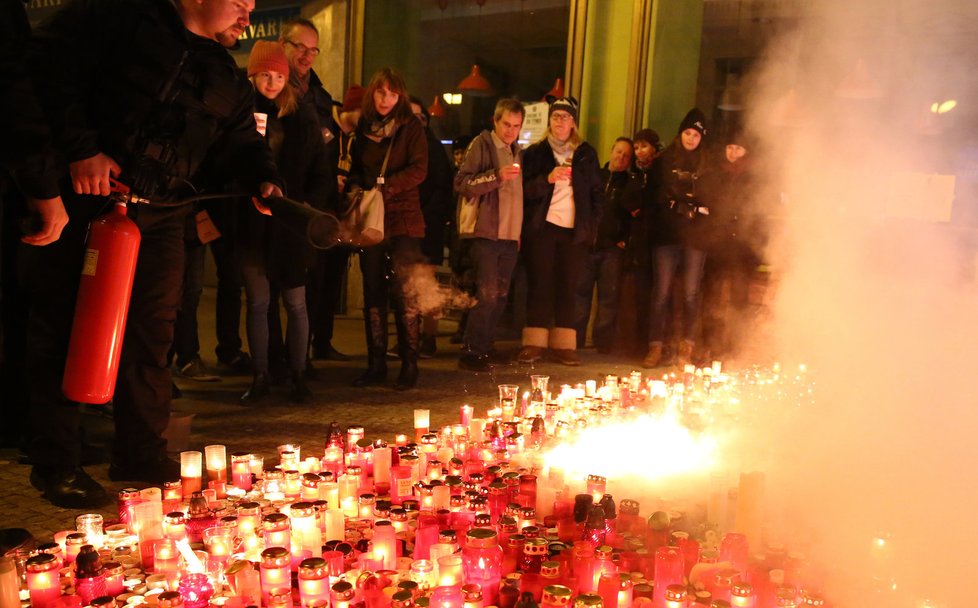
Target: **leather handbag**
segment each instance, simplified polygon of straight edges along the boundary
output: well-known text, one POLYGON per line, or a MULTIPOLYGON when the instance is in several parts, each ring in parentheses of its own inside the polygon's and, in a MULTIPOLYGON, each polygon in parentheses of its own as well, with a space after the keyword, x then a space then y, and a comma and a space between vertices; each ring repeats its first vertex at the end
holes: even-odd
POLYGON ((348 206, 340 221, 340 238, 342 242, 354 247, 369 247, 381 243, 384 239, 384 218, 385 212, 383 196, 381 192, 396 131, 392 137, 379 174, 374 187, 366 191, 359 188, 347 193, 348 206))

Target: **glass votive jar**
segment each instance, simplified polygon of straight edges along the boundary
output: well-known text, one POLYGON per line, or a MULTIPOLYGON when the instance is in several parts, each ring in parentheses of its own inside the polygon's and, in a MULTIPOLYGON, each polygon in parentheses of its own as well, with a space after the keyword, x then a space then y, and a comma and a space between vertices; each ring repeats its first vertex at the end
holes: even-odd
POLYGON ((289 517, 282 513, 277 512, 268 514, 264 518, 262 524, 265 546, 269 548, 274 547, 281 547, 285 549, 287 553, 291 551, 291 539, 290 522, 289 517))
POLYGON ((291 557, 289 552, 285 547, 277 546, 265 549, 261 554, 260 576, 263 600, 267 605, 272 590, 283 587, 291 587, 291 557))
POLYGON ((330 596, 331 604, 331 608, 349 608, 355 596, 355 588, 349 581, 338 581, 331 586, 330 596))
POLYGON ((463 578, 463 565, 462 556, 455 554, 442 556, 438 560, 438 582, 439 586, 448 586, 461 585, 463 578))
POLYGON ((80 532, 74 532, 68 534, 65 538, 65 544, 64 563, 67 565, 74 563, 81 549, 81 547, 87 544, 87 538, 85 534, 80 532))
POLYGON ((413 594, 409 591, 403 589, 393 593, 391 597, 391 608, 414 608, 415 604, 415 599, 413 594))
POLYGON ((179 568, 180 553, 173 539, 166 538, 154 541, 153 550, 154 560, 153 567, 155 572, 166 574, 178 572, 179 568))
POLYGON ((202 536, 203 543, 211 562, 218 564, 223 568, 233 551, 234 534, 236 530, 222 525, 218 525, 207 528, 203 531, 202 536))
POLYGON ((103 544, 103 515, 95 513, 83 514, 76 517, 75 522, 77 532, 85 534, 89 544, 93 545, 97 549, 101 548, 103 544))
MULTIPOLYGON (((157 604, 159 608, 182 608, 184 604, 183 596, 177 591, 164 591, 158 595, 157 604)), ((127 599, 127 604, 143 603, 145 602, 129 602, 127 599)))
POLYGON ((267 604, 267 608, 291 608, 292 604, 292 596, 291 589, 287 587, 273 589, 269 593, 269 599, 267 604))
POLYGON ((198 451, 185 451, 180 453, 181 473, 182 490, 183 496, 190 496, 195 492, 199 492, 202 488, 202 453, 198 451))
POLYGON ((180 511, 172 511, 163 516, 162 529, 164 537, 174 541, 178 541, 186 538, 186 517, 184 513, 180 511))
POLYGON ((207 478, 209 482, 216 481, 226 481, 227 477, 227 464, 226 447, 223 445, 209 445, 204 447, 204 460, 206 464, 207 478))
POLYGON ((60 575, 61 563, 54 555, 42 553, 29 558, 26 562, 26 581, 30 596, 32 608, 49 608, 55 605, 61 594, 61 584, 60 575))
POLYGON ((184 608, 203 608, 208 605, 210 599, 214 593, 214 587, 211 581, 207 575, 202 573, 188 573, 181 577, 178 587, 178 591, 183 599, 184 604, 184 608))
POLYGON ((328 601, 330 596, 328 564, 323 558, 313 557, 301 561, 298 568, 298 585, 300 600, 303 607, 308 608, 314 601, 328 601))

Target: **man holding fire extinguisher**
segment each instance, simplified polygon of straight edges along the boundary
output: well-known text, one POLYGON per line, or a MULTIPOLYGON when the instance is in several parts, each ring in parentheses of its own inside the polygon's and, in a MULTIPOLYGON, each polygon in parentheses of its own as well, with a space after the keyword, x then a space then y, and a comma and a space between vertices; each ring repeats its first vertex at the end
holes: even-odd
POLYGON ((70 3, 37 28, 29 56, 36 87, 67 170, 61 186, 69 221, 59 241, 42 247, 25 247, 22 269, 32 302, 28 363, 31 391, 33 483, 51 503, 68 508, 95 507, 107 501, 106 491, 79 466, 79 408, 61 390, 75 380, 71 364, 66 368, 72 330, 89 329, 85 342, 118 341, 119 335, 92 335, 91 330, 129 303, 114 389, 115 434, 109 477, 117 481, 140 481, 156 484, 179 477, 179 464, 167 458, 163 433, 170 419, 171 377, 166 362, 182 287, 184 218, 191 208, 184 202, 199 194, 202 166, 214 167, 220 155, 226 173, 262 196, 281 196, 280 179, 267 147, 255 128, 252 86, 239 75, 227 51, 247 27, 254 0, 82 0, 70 3), (114 265, 113 248, 86 241, 90 224, 100 215, 123 216, 122 210, 113 212, 113 178, 132 189, 128 208, 119 223, 134 222, 138 247, 130 296, 124 292, 130 277, 108 277, 94 296, 76 299, 81 284, 114 265))

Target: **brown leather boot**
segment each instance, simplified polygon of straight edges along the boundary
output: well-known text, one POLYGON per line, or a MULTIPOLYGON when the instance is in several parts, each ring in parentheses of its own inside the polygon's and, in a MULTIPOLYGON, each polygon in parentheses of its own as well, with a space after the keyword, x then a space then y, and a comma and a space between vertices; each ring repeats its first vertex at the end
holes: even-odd
POLYGON ((649 349, 642 363, 643 367, 648 368, 653 368, 658 367, 662 359, 663 347, 662 342, 649 342, 649 349))
POLYGON ((687 340, 681 340, 678 346, 677 363, 680 367, 690 363, 692 358, 692 355, 695 344, 694 342, 687 340))

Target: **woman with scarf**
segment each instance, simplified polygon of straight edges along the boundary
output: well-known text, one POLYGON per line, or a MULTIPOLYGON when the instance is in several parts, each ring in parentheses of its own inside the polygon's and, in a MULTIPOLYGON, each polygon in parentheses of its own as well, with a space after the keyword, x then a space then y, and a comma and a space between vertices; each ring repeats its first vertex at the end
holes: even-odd
POLYGON ((669 317, 669 303, 673 279, 681 265, 683 269, 682 281, 683 297, 683 331, 677 350, 679 365, 690 362, 696 340, 700 311, 700 294, 707 244, 711 238, 709 208, 703 199, 699 182, 707 171, 710 162, 703 141, 706 134, 705 115, 694 107, 684 118, 674 139, 655 164, 654 195, 650 212, 647 217, 650 244, 652 248, 653 287, 649 331, 649 348, 642 365, 650 369, 662 363, 666 322, 669 317))
POLYGON ((525 364, 539 361, 549 347, 555 361, 565 365, 579 365, 575 324, 575 295, 579 272, 595 239, 603 186, 599 173, 599 162, 595 149, 581 139, 577 131, 578 103, 573 97, 561 97, 550 104, 546 137, 526 149, 523 156, 524 219, 521 244, 528 277, 528 297, 527 326, 523 329, 522 346, 518 359, 525 364))
POLYGON ((401 369, 394 388, 400 390, 414 388, 418 378, 417 364, 421 325, 420 294, 409 290, 412 274, 420 270, 424 262, 419 243, 425 234, 425 225, 421 209, 419 189, 427 174, 428 149, 423 126, 412 112, 405 82, 401 74, 391 68, 384 68, 373 76, 364 93, 363 110, 354 141, 348 187, 358 187, 367 190, 379 185, 384 201, 384 240, 379 244, 360 251, 360 266, 363 277, 365 330, 368 354, 368 369, 353 382, 356 387, 385 383, 387 374, 386 352, 388 339, 387 306, 390 300, 394 305, 401 369), (382 183, 378 180, 385 162, 388 158, 382 183))
MULTIPOLYGON (((269 393, 269 328, 268 313, 273 289, 281 293, 287 315, 286 348, 291 377, 289 398, 296 402, 306 402, 313 396, 303 379, 306 366, 309 329, 305 290, 307 266, 313 252, 306 241, 282 223, 250 206, 239 214, 239 229, 236 254, 241 267, 247 302, 246 326, 254 370, 254 382, 241 399, 245 405, 255 405, 269 393)), ((296 200, 307 201, 322 209, 328 207, 335 198, 335 181, 316 116, 298 103, 294 91, 288 83, 289 63, 281 45, 267 41, 257 41, 249 57, 248 74, 256 89, 255 113, 265 118, 264 132, 283 178, 287 195, 296 200)))

